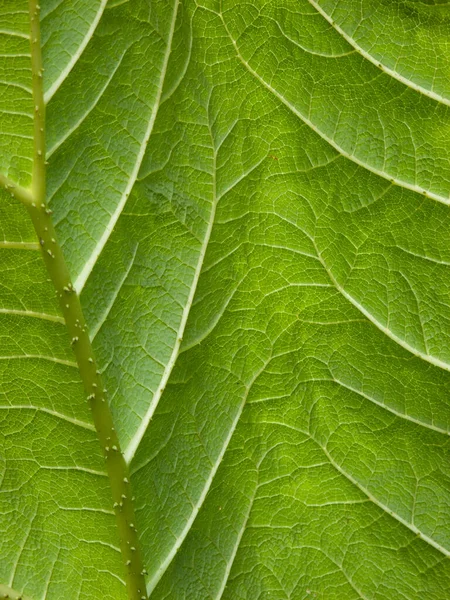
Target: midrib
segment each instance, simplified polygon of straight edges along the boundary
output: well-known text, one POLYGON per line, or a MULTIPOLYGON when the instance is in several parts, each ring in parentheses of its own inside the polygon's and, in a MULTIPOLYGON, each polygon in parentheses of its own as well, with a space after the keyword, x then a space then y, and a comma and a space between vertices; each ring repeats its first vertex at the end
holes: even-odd
MULTIPOLYGON (((37 0, 29 0, 31 43, 32 85, 34 112, 34 133, 33 168, 31 189, 26 189, 0 174, 0 186, 25 205, 34 226, 46 268, 57 294, 65 324, 71 340, 80 375, 92 413, 93 421, 104 456, 112 493, 112 499, 118 530, 122 555, 125 566, 127 587, 130 600, 146 600, 145 570, 142 562, 130 485, 128 468, 122 453, 102 381, 90 340, 79 297, 74 288, 52 221, 52 211, 48 208, 46 197, 45 109, 42 78, 43 74, 39 23, 40 7, 37 0)), ((26 596, 0 584, 0 597, 27 600, 26 596)))

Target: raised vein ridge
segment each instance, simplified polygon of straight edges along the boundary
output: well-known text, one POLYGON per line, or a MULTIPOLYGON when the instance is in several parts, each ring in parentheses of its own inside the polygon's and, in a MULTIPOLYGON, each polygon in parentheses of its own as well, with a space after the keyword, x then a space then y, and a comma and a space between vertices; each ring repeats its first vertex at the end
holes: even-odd
POLYGON ((106 7, 108 0, 101 0, 101 2, 97 13, 91 25, 78 49, 57 79, 45 94, 45 100, 47 104, 58 90, 78 61, 92 37, 106 7))
POLYGON ((349 35, 339 26, 325 10, 323 10, 319 3, 314 0, 307 0, 321 16, 362 56, 376 66, 400 82, 408 87, 445 105, 450 106, 450 99, 447 98, 433 91, 418 84, 403 76, 395 70, 390 68, 384 64, 380 63, 376 58, 366 51, 349 35))
POLYGON ((344 157, 350 160, 361 167, 391 182, 391 184, 416 192, 446 205, 450 205, 450 198, 424 188, 414 183, 394 177, 387 172, 379 169, 365 162, 353 154, 350 154, 330 137, 322 131, 305 115, 301 112, 287 99, 277 90, 258 74, 243 57, 236 41, 232 36, 222 14, 218 14, 221 20, 228 36, 236 52, 238 58, 246 70, 265 88, 295 115, 344 157))

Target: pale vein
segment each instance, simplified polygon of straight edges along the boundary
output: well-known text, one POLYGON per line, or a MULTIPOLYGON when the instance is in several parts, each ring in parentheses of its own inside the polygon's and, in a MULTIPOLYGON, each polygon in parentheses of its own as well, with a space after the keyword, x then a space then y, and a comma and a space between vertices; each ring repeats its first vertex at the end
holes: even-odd
POLYGON ((176 0, 171 23, 168 40, 158 84, 157 93, 146 131, 137 156, 136 161, 127 185, 118 204, 109 221, 100 239, 97 244, 74 283, 74 286, 79 294, 82 290, 106 244, 126 204, 129 195, 137 178, 155 122, 161 98, 162 91, 171 51, 179 0, 176 0))
POLYGON ((318 3, 313 0, 308 0, 309 2, 344 39, 360 54, 366 59, 392 77, 408 87, 443 104, 450 106, 450 100, 441 95, 414 82, 382 63, 365 50, 349 35, 323 10, 318 3))
POLYGON ((358 158, 357 156, 350 154, 346 151, 330 137, 315 126, 311 120, 304 115, 279 92, 267 82, 255 71, 250 66, 241 54, 236 42, 233 38, 221 14, 221 18, 225 29, 240 61, 250 74, 264 87, 292 112, 296 116, 300 119, 344 157, 348 159, 367 170, 389 181, 394 184, 406 189, 422 194, 443 204, 450 205, 450 198, 439 195, 422 187, 394 177, 388 173, 374 167, 358 158))
POLYGON ((100 6, 94 19, 82 42, 64 69, 49 89, 45 92, 44 97, 45 102, 48 103, 60 87, 78 61, 92 37, 102 16, 108 0, 101 0, 100 6))

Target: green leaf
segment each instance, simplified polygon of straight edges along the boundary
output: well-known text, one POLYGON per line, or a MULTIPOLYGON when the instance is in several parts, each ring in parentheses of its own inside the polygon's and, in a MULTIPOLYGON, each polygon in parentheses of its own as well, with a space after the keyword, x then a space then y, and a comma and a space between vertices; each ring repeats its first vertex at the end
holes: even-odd
POLYGON ((450 596, 450 402, 450 235, 450 6, 441 1, 259 0, 44 0, 2 0, 0 11, 0 410, 0 598, 111 600, 150 599, 445 600, 450 596))

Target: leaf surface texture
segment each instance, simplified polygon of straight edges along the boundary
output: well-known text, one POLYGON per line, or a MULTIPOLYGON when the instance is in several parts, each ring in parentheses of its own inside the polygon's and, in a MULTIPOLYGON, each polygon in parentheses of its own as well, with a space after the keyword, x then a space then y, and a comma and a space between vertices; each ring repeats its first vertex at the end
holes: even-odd
MULTIPOLYGON (((136 516, 150 599, 279 600, 445 600, 450 595, 450 413, 449 178, 450 142, 450 9, 445 2, 298 0, 151 0, 42 1, 41 23, 48 160, 47 197, 61 246, 84 312, 133 487, 136 516)), ((62 315, 27 212, 3 187, 0 191, 0 441, 0 599, 4 587, 32 599, 126 599, 125 572, 104 461, 62 315)), ((0 8, 0 173, 26 188, 32 178, 33 128, 28 2, 5 0, 0 8)))

